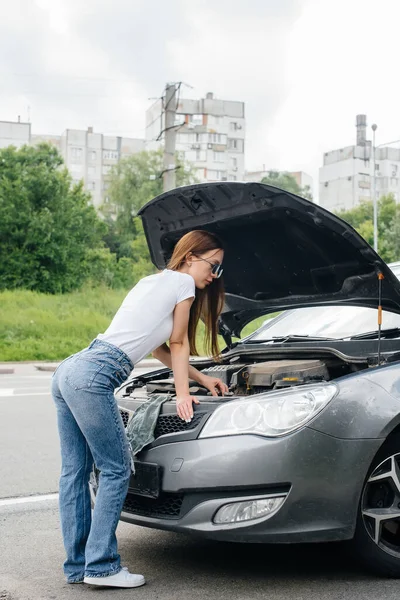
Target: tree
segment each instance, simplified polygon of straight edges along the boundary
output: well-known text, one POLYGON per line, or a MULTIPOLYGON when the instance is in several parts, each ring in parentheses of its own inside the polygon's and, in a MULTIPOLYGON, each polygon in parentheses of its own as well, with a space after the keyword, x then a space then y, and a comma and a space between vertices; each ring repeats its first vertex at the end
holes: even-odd
POLYGON ((285 190, 289 192, 300 196, 310 200, 314 199, 309 185, 303 187, 299 186, 294 176, 284 170, 283 172, 272 170, 268 172, 268 176, 264 177, 261 181, 262 183, 274 186, 285 190))
POLYGON ((0 289, 24 288, 51 293, 65 292, 79 287, 85 278, 84 264, 87 251, 102 244, 101 240, 105 227, 90 204, 90 195, 84 191, 82 184, 74 185, 68 171, 62 167, 63 161, 56 149, 45 143, 35 147, 24 146, 20 149, 10 147, 0 150, 0 289))
MULTIPOLYGON (((163 161, 163 150, 161 148, 155 151, 143 151, 122 159, 113 169, 111 173, 109 191, 110 200, 120 214, 126 211, 129 216, 135 216, 138 210, 147 202, 163 192, 162 174, 164 170, 163 161)), ((182 160, 177 153, 176 160, 176 186, 187 185, 196 181, 195 170, 188 162, 182 160)))
POLYGON ((400 260, 400 218, 398 213, 393 220, 390 229, 386 232, 385 241, 385 245, 384 252, 387 257, 387 262, 392 262, 400 260))
MULTIPOLYGON (((380 198, 378 202, 378 252, 385 262, 392 262, 400 259, 400 205, 396 204, 393 194, 388 194, 380 198)), ((335 212, 338 216, 346 221, 355 228, 366 241, 372 246, 374 242, 373 213, 373 205, 372 201, 363 201, 357 206, 349 210, 335 212)))
MULTIPOLYGON (((111 251, 116 253, 118 258, 127 257, 131 258, 136 262, 144 259, 143 269, 154 269, 151 264, 140 219, 136 216, 139 209, 151 199, 162 193, 163 189, 162 175, 163 169, 163 149, 155 151, 144 151, 123 159, 115 166, 111 173, 108 193, 111 203, 103 205, 102 209, 108 229, 103 239, 111 251)), ((192 166, 177 156, 176 161, 176 182, 177 186, 187 185, 196 181, 195 172, 192 166)))

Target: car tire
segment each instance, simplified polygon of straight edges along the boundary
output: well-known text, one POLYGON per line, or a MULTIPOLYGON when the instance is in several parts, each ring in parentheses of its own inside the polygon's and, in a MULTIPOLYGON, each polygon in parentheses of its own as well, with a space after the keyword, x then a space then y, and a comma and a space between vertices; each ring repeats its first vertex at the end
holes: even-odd
POLYGON ((350 545, 352 555, 365 566, 382 576, 400 578, 400 434, 394 434, 381 447, 371 465, 362 490, 358 511, 355 535, 350 545))

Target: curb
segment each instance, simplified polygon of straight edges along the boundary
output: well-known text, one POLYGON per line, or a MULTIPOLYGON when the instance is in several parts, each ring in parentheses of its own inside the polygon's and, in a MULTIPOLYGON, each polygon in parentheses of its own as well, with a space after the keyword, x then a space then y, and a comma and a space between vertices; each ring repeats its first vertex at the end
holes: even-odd
MULTIPOLYGON (((42 363, 34 361, 21 361, 13 364, 18 364, 25 365, 29 364, 33 365, 36 370, 44 372, 54 372, 59 365, 62 361, 55 363, 42 363)), ((164 368, 165 365, 156 359, 144 359, 135 365, 136 368, 140 368, 149 369, 153 368, 155 369, 164 368)), ((0 374, 15 374, 15 368, 8 366, 6 362, 0 363, 0 374)), ((205 357, 197 357, 200 361, 205 359, 205 357)), ((195 363, 191 362, 192 366, 196 366, 195 363)))
MULTIPOLYGON (((138 368, 150 368, 155 367, 153 368, 163 367, 164 365, 158 361, 155 360, 152 362, 149 361, 151 360, 145 361, 146 360, 142 361, 135 366, 138 368)), ((50 372, 54 372, 58 366, 59 362, 58 364, 52 365, 35 365, 35 368, 40 371, 50 372)), ((0 373, 2 372, 0 368, 0 373)))

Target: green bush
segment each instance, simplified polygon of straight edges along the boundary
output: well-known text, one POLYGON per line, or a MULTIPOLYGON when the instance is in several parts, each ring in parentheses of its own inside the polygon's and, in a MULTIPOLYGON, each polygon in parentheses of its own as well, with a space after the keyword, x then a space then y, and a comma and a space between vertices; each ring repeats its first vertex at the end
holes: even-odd
POLYGON ((90 285, 94 287, 97 287, 102 284, 108 287, 113 287, 117 265, 116 255, 110 252, 109 248, 94 248, 87 251, 83 267, 85 275, 85 278, 90 285))
POLYGON ((86 287, 79 291, 60 295, 45 294, 25 290, 5 291, 0 293, 0 361, 46 360, 57 361, 87 346, 96 335, 106 329, 126 294, 124 290, 111 290, 104 287, 91 288, 86 287))
POLYGON ((127 257, 123 257, 117 260, 116 255, 107 248, 98 248, 87 251, 84 267, 86 283, 92 287, 96 287, 101 284, 113 289, 129 289, 141 278, 155 271, 154 267, 145 259, 140 258, 136 261, 127 257))

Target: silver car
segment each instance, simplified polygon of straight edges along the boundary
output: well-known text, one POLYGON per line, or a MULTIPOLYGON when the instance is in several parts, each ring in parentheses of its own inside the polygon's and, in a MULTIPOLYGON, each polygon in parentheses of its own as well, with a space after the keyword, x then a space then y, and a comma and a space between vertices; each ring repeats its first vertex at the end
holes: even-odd
MULTIPOLYGON (((225 249, 224 270, 226 302, 219 329, 226 343, 220 363, 193 358, 192 364, 202 371, 222 378, 230 388, 229 396, 212 397, 194 381, 190 391, 200 399, 190 424, 177 418, 173 374, 168 367, 130 378, 116 393, 122 419, 126 425, 138 407, 158 392, 171 395, 163 406, 155 430, 155 440, 137 455, 136 468, 120 519, 153 528, 194 534, 216 540, 269 543, 318 542, 350 540, 354 555, 385 576, 400 576, 400 283, 393 272, 351 226, 321 207, 277 188, 256 183, 225 182, 182 187, 162 195, 140 210, 152 259, 157 268, 163 268, 177 240, 183 233, 196 228, 216 232, 223 240, 225 249), (257 317, 285 310, 264 324, 253 334, 237 341, 245 325, 257 317)), ((96 470, 90 483, 95 497, 99 474, 96 470)))

